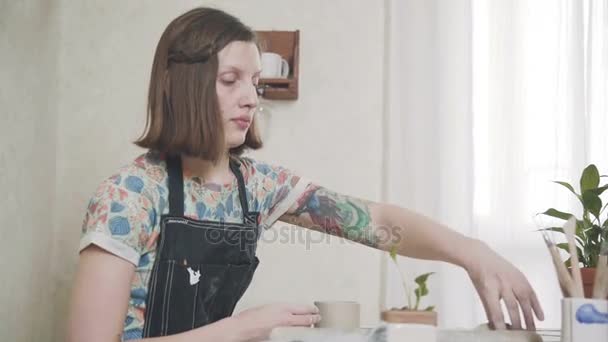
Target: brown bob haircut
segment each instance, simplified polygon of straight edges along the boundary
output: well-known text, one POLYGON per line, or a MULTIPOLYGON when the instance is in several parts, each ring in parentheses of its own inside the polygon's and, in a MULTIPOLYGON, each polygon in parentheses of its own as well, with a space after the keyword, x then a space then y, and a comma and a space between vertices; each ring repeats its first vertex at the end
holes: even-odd
MULTIPOLYGON (((183 154, 217 162, 225 151, 225 141, 222 117, 216 91, 216 82, 218 70, 218 52, 231 42, 238 41, 252 42, 259 46, 255 33, 238 19, 218 9, 206 8, 196 8, 174 19, 164 31, 157 45, 152 68, 148 97, 146 126, 143 135, 134 143, 138 146, 163 152, 173 155, 183 154)), ((257 149, 262 148, 262 142, 256 127, 256 119, 254 119, 246 135, 245 142, 240 146, 230 149, 230 155, 240 155, 246 148, 257 149)))

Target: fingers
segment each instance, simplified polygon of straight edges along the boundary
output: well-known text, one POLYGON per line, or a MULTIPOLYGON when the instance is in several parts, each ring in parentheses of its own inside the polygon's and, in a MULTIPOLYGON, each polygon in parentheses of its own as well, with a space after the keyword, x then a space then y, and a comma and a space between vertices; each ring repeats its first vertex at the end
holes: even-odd
POLYGON ((540 320, 544 320, 544 314, 534 291, 523 274, 508 262, 494 254, 495 258, 490 259, 485 267, 473 268, 469 270, 469 274, 481 298, 491 328, 498 329, 505 329, 505 321, 500 302, 501 298, 504 302, 511 320, 513 329, 522 329, 522 323, 521 314, 523 313, 526 328, 530 330, 535 330, 534 314, 540 320))
POLYGON ((500 297, 497 291, 496 292, 494 288, 490 287, 479 293, 491 328, 499 330, 503 330, 506 328, 504 320, 504 316, 500 304, 500 297))
POLYGON ((522 311, 526 325, 526 329, 532 331, 536 330, 534 319, 534 314, 538 319, 543 320, 544 318, 544 314, 534 291, 530 286, 527 291, 523 291, 519 293, 516 292, 515 295, 518 301, 522 311))
MULTIPOLYGON (((521 320, 518 301, 516 297, 510 289, 507 289, 502 297, 510 317, 511 323, 512 328, 516 330, 521 330, 522 328, 521 324, 521 320)), ((528 312, 528 316, 531 316, 531 312, 529 310, 528 312)), ((524 317, 531 318, 526 316, 525 309, 524 312, 524 317)), ((528 304, 528 310, 530 309, 528 304)), ((525 323, 528 323, 527 319, 525 323)))
POLYGON ((535 292, 534 290, 531 290, 531 294, 530 299, 532 307, 537 318, 542 321, 544 320, 544 313, 539 302, 535 292))
POLYGON ((289 313, 288 321, 288 325, 295 326, 309 326, 315 324, 321 320, 321 316, 319 315, 319 311, 317 307, 313 305, 293 304, 287 304, 286 308, 289 313))
POLYGON ((316 314, 303 314, 299 315, 292 315, 289 319, 289 325, 294 326, 309 326, 318 323, 321 319, 320 315, 316 314))
POLYGON ((293 304, 288 304, 287 306, 287 310, 293 314, 298 315, 303 315, 318 314, 319 312, 318 308, 317 307, 313 305, 293 304))
POLYGON ((528 299, 520 299, 519 302, 524 317, 525 325, 526 329, 530 331, 535 331, 536 329, 533 315, 532 310, 532 308, 528 299))
POLYGON ((489 312, 487 312, 490 323, 491 328, 498 330, 506 330, 505 320, 504 322, 504 316, 501 309, 499 300, 496 300, 489 304, 489 312))

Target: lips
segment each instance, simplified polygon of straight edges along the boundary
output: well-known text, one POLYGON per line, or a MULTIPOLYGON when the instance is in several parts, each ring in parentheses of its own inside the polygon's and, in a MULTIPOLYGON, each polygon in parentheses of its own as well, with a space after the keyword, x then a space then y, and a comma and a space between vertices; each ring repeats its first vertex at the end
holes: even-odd
POLYGON ((251 120, 249 116, 241 116, 231 119, 232 123, 233 122, 241 129, 247 129, 250 125, 251 124, 251 120))

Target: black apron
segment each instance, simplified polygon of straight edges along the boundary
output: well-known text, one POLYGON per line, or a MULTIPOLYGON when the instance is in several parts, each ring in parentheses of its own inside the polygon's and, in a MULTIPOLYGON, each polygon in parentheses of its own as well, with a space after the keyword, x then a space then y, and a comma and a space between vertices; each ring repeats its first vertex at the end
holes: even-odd
POLYGON ((156 250, 156 258, 150 276, 146 306, 143 337, 153 337, 171 335, 190 330, 219 320, 231 315, 236 304, 249 285, 259 262, 256 253, 257 242, 259 233, 258 220, 259 212, 249 212, 245 186, 238 161, 230 159, 230 168, 237 179, 239 197, 243 215, 243 223, 226 223, 222 221, 195 220, 184 217, 184 195, 181 157, 167 157, 169 200, 169 214, 161 217, 159 238, 156 250))

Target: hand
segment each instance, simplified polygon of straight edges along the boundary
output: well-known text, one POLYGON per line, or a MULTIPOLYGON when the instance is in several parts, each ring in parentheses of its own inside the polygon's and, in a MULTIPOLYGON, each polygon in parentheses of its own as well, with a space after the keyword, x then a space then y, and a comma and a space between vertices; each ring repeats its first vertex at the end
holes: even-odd
POLYGON ((241 341, 259 341, 268 339, 272 329, 282 326, 309 326, 320 321, 320 317, 317 306, 308 305, 287 304, 272 304, 253 308, 241 312, 233 317, 235 319, 237 328, 240 332, 239 335, 241 341))
POLYGON ((525 276, 515 267, 484 244, 480 242, 471 252, 471 260, 465 267, 482 301, 490 326, 496 329, 505 329, 505 321, 500 302, 502 298, 508 311, 513 329, 522 329, 520 310, 523 314, 526 330, 535 330, 535 324, 532 310, 539 320, 544 320, 544 315, 534 291, 525 276))

